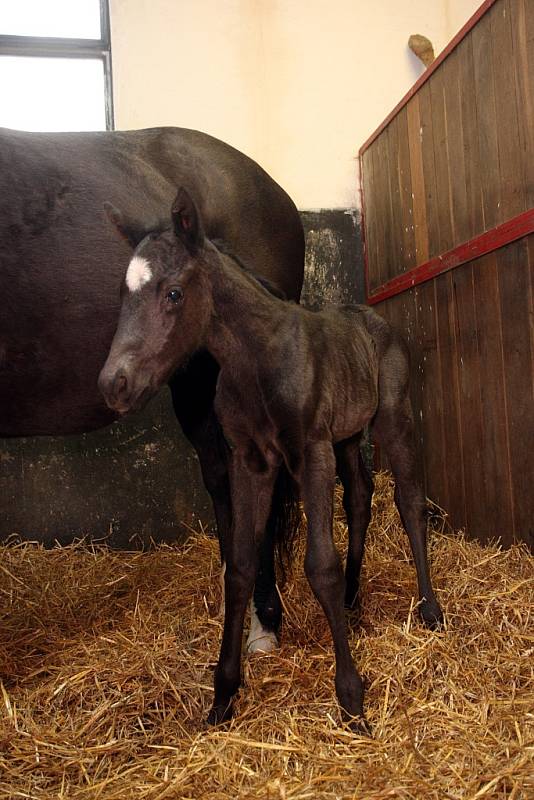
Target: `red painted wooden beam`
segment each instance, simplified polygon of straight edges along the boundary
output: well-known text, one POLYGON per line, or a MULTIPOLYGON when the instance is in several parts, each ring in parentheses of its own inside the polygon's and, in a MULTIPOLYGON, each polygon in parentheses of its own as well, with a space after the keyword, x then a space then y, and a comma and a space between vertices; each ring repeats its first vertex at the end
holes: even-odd
POLYGON ((433 258, 426 262, 394 278, 369 292, 369 288, 367 283, 367 301, 369 305, 374 305, 435 277, 442 273, 478 258, 534 232, 534 207, 492 229, 483 233, 443 254, 433 258))

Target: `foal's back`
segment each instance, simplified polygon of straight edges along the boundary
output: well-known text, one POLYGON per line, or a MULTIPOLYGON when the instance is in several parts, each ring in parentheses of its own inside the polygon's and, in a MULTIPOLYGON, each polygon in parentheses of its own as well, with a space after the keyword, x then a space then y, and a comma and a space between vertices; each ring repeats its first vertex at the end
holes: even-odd
POLYGON ((335 442, 352 436, 359 431, 372 419, 378 406, 380 365, 384 355, 397 341, 396 335, 387 322, 367 306, 359 305, 327 307, 319 312, 301 312, 301 325, 305 332, 307 372, 314 377, 306 381, 308 396, 307 409, 313 409, 311 426, 316 430, 328 429, 330 438, 335 442))

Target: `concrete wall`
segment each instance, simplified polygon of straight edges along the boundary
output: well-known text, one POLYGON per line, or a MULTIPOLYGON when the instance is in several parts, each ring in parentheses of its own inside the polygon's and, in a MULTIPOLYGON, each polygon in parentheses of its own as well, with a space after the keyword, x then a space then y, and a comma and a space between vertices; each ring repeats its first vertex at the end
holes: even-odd
POLYGON ((449 39, 464 25, 467 20, 477 9, 481 4, 483 0, 445 0, 445 20, 446 28, 449 33, 449 39))
POLYGON ((411 33, 421 33, 431 38, 437 54, 479 5, 478 0, 411 0, 403 4, 395 0, 217 0, 110 0, 116 123, 120 129, 165 124, 197 128, 224 139, 255 158, 291 194, 299 208, 351 208, 358 205, 356 153, 360 145, 420 75, 423 67, 406 46, 411 33))
POLYGON ((14 537, 39 540, 48 545, 85 537, 115 546, 134 548, 147 546, 151 540, 172 541, 185 536, 190 528, 197 528, 199 520, 208 525, 212 519, 211 505, 203 487, 196 455, 184 438, 173 412, 169 391, 165 388, 142 412, 104 429, 86 434, 64 437, 37 437, 0 439, 0 496, 2 500, 2 512, 0 516, 0 540, 14 537))
POLYGON ((301 302, 308 307, 316 309, 328 304, 350 304, 356 302, 364 302, 365 293, 360 218, 358 210, 331 210, 307 211, 301 212, 306 241, 306 267, 301 302))
POLYGON ((203 130, 230 143, 250 155, 260 122, 259 110, 256 106, 257 58, 259 35, 254 12, 256 4, 245 0, 110 0, 115 116, 116 127, 121 129, 173 125, 203 130))

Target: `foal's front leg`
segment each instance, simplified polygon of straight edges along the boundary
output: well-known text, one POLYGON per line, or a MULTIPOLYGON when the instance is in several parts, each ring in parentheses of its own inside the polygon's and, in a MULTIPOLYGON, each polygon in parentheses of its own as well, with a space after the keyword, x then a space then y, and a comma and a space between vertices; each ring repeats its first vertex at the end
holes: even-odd
POLYGON ((269 470, 262 474, 252 473, 238 454, 233 453, 230 464, 230 481, 232 497, 233 519, 229 534, 225 543, 225 610, 223 635, 219 659, 215 672, 213 704, 208 717, 208 724, 219 724, 230 719, 232 715, 232 700, 240 685, 241 647, 245 612, 252 593, 258 567, 258 553, 270 510, 275 476, 275 471, 269 470))
MULTIPOLYGON (((306 452, 304 476, 302 482, 302 491, 308 527, 305 570, 312 589, 323 609, 332 632, 336 661, 335 683, 337 696, 345 718, 363 717, 363 685, 352 658, 348 642, 348 635, 344 609, 344 598, 345 582, 340 559, 333 542, 333 498, 336 465, 333 448, 330 442, 319 442, 308 447, 306 452)), ((361 720, 353 724, 358 731, 367 730, 365 721, 361 720)))

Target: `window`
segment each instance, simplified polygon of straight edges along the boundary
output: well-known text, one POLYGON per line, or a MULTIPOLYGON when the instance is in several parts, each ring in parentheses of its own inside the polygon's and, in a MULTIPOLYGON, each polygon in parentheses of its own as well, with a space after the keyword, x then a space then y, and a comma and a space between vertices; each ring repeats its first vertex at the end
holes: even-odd
POLYGON ((36 131, 64 131, 113 129, 113 120, 109 20, 108 0, 0 0, 0 126, 36 131))

